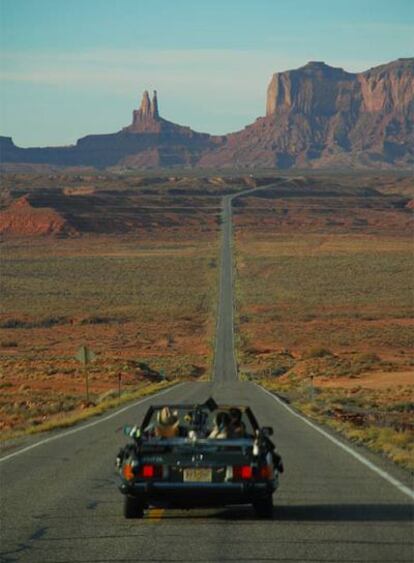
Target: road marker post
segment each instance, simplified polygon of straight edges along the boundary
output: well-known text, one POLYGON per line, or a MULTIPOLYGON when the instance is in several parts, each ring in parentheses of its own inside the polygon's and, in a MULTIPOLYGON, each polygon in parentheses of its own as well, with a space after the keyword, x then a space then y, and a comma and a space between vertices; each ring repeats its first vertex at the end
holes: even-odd
POLYGON ((120 402, 121 396, 121 380, 122 376, 121 372, 118 372, 118 398, 120 402))
POLYGON ((88 368, 88 364, 96 358, 96 354, 86 346, 81 346, 78 351, 75 357, 83 366, 84 372, 86 391, 86 401, 89 405, 89 385, 88 368))

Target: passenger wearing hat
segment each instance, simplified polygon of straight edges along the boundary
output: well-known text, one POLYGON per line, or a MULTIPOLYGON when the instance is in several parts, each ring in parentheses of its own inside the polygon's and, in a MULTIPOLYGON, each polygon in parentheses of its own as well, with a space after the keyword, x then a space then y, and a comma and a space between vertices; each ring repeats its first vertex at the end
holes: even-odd
POLYGON ((176 414, 171 412, 171 410, 166 406, 161 409, 157 414, 157 424, 155 428, 154 433, 156 437, 165 438, 171 438, 179 436, 180 432, 179 426, 179 422, 178 418, 176 414))

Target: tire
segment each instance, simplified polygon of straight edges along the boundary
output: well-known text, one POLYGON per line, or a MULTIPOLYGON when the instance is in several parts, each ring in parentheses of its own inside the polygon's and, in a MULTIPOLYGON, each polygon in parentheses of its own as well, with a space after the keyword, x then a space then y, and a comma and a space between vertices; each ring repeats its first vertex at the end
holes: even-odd
POLYGON ((133 496, 125 495, 124 498, 124 503, 123 514, 126 519, 133 519, 142 518, 144 513, 144 504, 140 500, 133 496))
POLYGON ((256 500, 252 503, 257 516, 260 518, 267 518, 269 519, 273 517, 274 506, 273 505, 273 499, 272 494, 268 494, 267 496, 256 500))

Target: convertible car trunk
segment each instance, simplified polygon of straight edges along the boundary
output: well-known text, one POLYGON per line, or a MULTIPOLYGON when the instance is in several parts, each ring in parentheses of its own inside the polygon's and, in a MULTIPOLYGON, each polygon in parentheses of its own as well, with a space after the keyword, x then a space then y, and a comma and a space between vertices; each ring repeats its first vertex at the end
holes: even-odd
POLYGON ((146 443, 141 450, 140 460, 142 464, 162 465, 162 480, 174 483, 222 483, 233 479, 233 468, 252 464, 253 460, 252 450, 254 441, 246 438, 245 440, 231 441, 205 440, 196 441, 192 443, 165 445, 146 443))

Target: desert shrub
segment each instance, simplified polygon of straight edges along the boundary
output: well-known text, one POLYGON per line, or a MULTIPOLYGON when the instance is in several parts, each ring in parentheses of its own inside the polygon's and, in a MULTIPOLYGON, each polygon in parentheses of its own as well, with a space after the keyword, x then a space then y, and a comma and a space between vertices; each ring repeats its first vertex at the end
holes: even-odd
POLYGON ((380 357, 377 354, 373 353, 362 353, 364 354, 359 354, 357 358, 361 363, 376 363, 381 361, 380 357))
POLYGON ((377 354, 373 353, 365 353, 363 354, 358 354, 352 358, 350 369, 350 373, 356 375, 361 373, 372 369, 376 367, 380 367, 385 368, 386 366, 381 360, 377 354))
POLYGON ((211 258, 208 264, 209 268, 216 268, 217 266, 217 262, 216 258, 212 258, 212 260, 211 258))
POLYGON ((26 328, 27 322, 19 319, 11 318, 13 319, 8 319, 4 321, 0 322, 0 328, 7 329, 22 328, 26 328))
POLYGON ((56 325, 63 324, 67 323, 67 318, 59 316, 53 316, 37 320, 31 321, 20 319, 13 318, 7 320, 0 323, 0 328, 7 329, 15 329, 48 328, 56 325))
POLYGON ((353 408, 357 406, 361 406, 362 405, 362 401, 357 397, 349 397, 343 396, 337 395, 339 396, 335 396, 331 397, 331 401, 335 404, 337 405, 341 405, 346 408, 346 407, 353 408))
POLYGON ((192 365, 190 371, 189 375, 193 377, 198 377, 202 376, 205 372, 206 371, 204 367, 195 365, 192 365))
POLYGON ((100 395, 97 401, 98 403, 99 404, 106 401, 110 399, 114 399, 118 397, 118 391, 116 390, 111 389, 105 392, 100 395))
POLYGON ((271 370, 271 375, 277 377, 285 374, 289 369, 289 367, 285 366, 279 366, 271 370))
POLYGON ((333 354, 329 349, 322 347, 315 347, 311 349, 308 352, 305 357, 310 359, 313 358, 321 358, 331 356, 333 356, 333 354))
POLYGON ((272 354, 271 361, 271 367, 269 372, 271 376, 278 377, 283 375, 293 368, 295 364, 295 359, 288 350, 284 350, 284 351, 276 354, 272 354))
POLYGON ((65 374, 72 374, 76 373, 77 369, 72 367, 62 367, 64 368, 60 368, 60 372, 64 375, 65 374))
POLYGON ((36 322, 30 323, 33 325, 29 328, 48 328, 57 325, 67 324, 67 319, 66 317, 56 316, 52 316, 43 319, 36 322))
POLYGON ((114 321, 114 319, 109 317, 99 316, 91 316, 84 319, 80 322, 81 325, 98 324, 106 324, 114 321))
POLYGON ((393 405, 388 405, 385 409, 389 411, 402 412, 414 412, 414 402, 400 402, 402 403, 397 403, 393 405))
POLYGON ((0 346, 3 348, 13 348, 18 347, 18 342, 16 341, 11 340, 1 341, 0 346))

